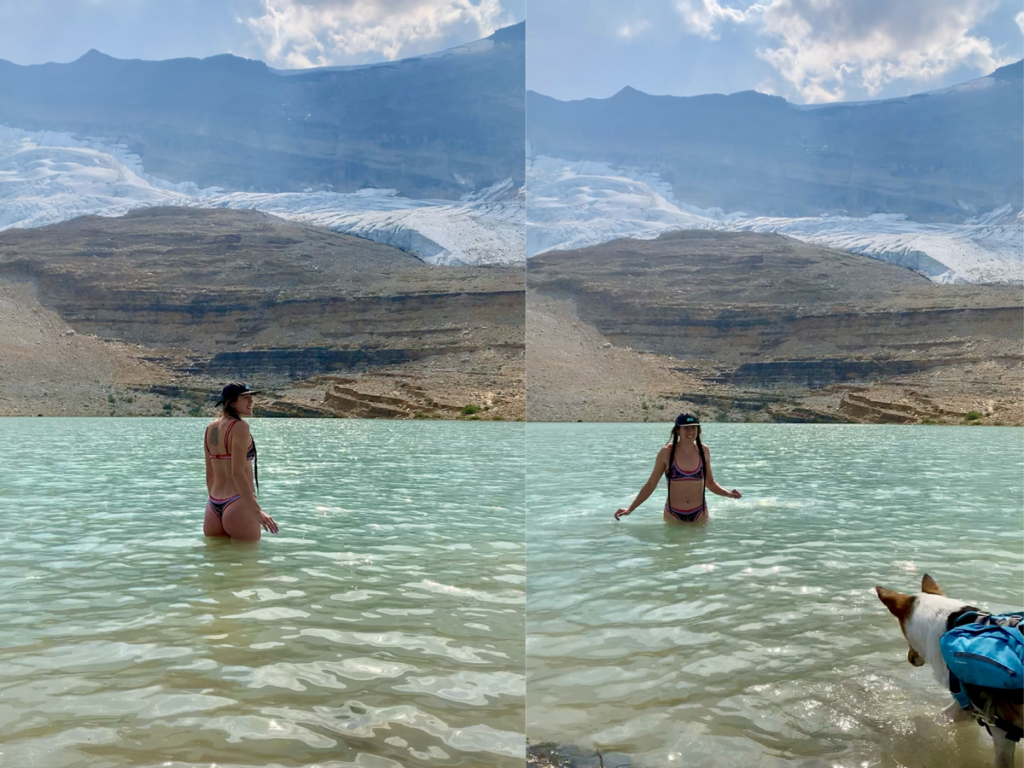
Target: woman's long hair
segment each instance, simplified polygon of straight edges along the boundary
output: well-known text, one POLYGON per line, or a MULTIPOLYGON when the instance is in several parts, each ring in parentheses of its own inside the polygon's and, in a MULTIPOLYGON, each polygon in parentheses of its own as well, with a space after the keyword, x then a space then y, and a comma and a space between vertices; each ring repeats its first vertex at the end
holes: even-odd
MULTIPOLYGON (((242 421, 241 417, 234 406, 236 400, 229 403, 225 403, 222 408, 223 414, 235 420, 242 421)), ((257 495, 259 490, 258 473, 258 454, 253 440, 252 445, 253 455, 253 461, 254 479, 257 495)), ((229 446, 225 444, 225 449, 230 452, 229 446)))
MULTIPOLYGON (((706 511, 706 490, 707 464, 704 451, 701 440, 701 427, 698 423, 697 428, 696 443, 698 450, 702 468, 702 505, 706 511)), ((679 425, 673 427, 671 435, 672 439, 672 445, 669 458, 668 466, 666 470, 666 478, 669 485, 669 503, 670 501, 670 487, 671 468, 674 461, 675 452, 679 438, 679 431, 682 426, 691 426, 689 425, 679 425)))

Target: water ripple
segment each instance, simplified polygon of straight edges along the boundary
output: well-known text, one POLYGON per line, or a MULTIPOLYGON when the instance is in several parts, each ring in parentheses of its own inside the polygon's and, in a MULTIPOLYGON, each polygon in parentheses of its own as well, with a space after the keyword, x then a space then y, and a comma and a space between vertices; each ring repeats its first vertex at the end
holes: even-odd
POLYGON ((622 523, 613 522, 612 511, 627 504, 649 475, 652 458, 668 435, 668 427, 646 425, 530 425, 528 429, 528 735, 533 742, 556 741, 629 754, 643 766, 879 766, 929 768, 938 765, 977 768, 991 765, 993 748, 980 729, 948 727, 937 720, 949 697, 926 672, 907 665, 900 629, 871 590, 874 584, 915 592, 923 572, 932 573, 952 596, 1000 611, 1024 605, 1024 489, 1021 485, 1024 429, 792 425, 709 425, 703 435, 714 451, 716 480, 745 494, 739 501, 707 496, 713 519, 703 527, 666 526, 660 511, 665 487, 622 523))
POLYGON ((282 420, 256 420, 252 428, 260 450, 261 504, 280 522, 281 532, 252 548, 201 537, 205 493, 201 444, 204 421, 184 419, 2 419, 0 490, 0 589, 8 598, 0 607, 0 764, 16 766, 253 766, 395 768, 414 766, 521 766, 524 752, 524 425, 282 420), (159 434, 159 456, 123 447, 149 444, 159 434))

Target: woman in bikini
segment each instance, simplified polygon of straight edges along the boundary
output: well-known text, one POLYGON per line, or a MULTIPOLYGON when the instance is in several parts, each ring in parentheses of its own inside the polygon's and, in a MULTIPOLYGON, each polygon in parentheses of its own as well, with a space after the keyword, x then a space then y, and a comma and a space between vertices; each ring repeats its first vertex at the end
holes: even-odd
POLYGON ((207 490, 209 495, 204 522, 204 534, 208 536, 227 536, 236 541, 258 541, 261 537, 261 527, 271 533, 278 533, 276 521, 260 509, 256 494, 258 488, 257 459, 255 444, 248 425, 242 417, 252 415, 254 391, 243 383, 230 383, 223 388, 218 406, 223 406, 222 413, 207 427, 204 439, 207 490))
POLYGON ((617 510, 614 516, 616 520, 630 514, 648 498, 656 488, 662 476, 666 476, 668 483, 668 497, 664 510, 664 521, 669 522, 702 522, 708 519, 705 489, 717 495, 737 499, 742 496, 738 490, 727 491, 714 480, 710 465, 710 450, 701 443, 699 420, 693 414, 685 413, 677 417, 672 432, 672 440, 659 451, 655 467, 650 477, 629 507, 617 510))

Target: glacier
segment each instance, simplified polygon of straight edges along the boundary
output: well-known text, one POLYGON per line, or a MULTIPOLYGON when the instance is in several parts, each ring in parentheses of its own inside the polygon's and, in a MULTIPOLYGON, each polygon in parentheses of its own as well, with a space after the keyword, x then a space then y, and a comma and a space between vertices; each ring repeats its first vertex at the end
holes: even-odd
POLYGON ((591 161, 573 161, 541 155, 527 157, 527 186, 529 190, 526 240, 528 257, 551 250, 571 250, 622 238, 653 239, 666 232, 691 229, 769 232, 894 263, 925 274, 935 282, 984 283, 999 282, 1024 283, 1024 227, 1019 213, 1007 206, 958 224, 921 224, 899 214, 878 214, 862 218, 830 216, 792 218, 756 217, 740 212, 727 213, 717 208, 703 209, 675 200, 670 184, 661 180, 656 172, 591 161))
POLYGON ((139 158, 125 147, 51 131, 34 132, 0 125, 0 229, 38 227, 85 215, 120 216, 134 209, 153 206, 253 209, 398 247, 433 265, 522 264, 525 260, 525 207, 523 189, 515 189, 510 178, 455 201, 406 199, 393 190, 367 189, 352 193, 313 191, 298 193, 227 192, 217 187, 201 188, 192 182, 174 183, 146 174, 139 158))

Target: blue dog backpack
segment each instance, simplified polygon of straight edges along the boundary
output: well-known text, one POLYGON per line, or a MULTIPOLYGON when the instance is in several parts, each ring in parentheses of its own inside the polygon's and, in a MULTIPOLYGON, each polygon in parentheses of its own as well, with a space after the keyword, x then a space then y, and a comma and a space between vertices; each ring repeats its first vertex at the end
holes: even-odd
POLYGON ((1005 691, 1024 690, 1024 635, 1021 627, 1024 617, 1022 612, 992 615, 970 610, 956 618, 953 626, 940 639, 941 653, 950 673, 950 692, 963 709, 972 709, 971 702, 965 685, 1005 691))

